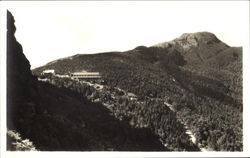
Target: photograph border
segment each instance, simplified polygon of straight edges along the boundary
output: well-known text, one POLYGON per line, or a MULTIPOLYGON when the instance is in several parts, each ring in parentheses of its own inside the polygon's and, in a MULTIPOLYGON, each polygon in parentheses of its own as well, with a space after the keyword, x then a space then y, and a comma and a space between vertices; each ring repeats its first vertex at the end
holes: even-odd
MULTIPOLYGON (((249 121, 248 123, 250 110, 249 106, 250 100, 249 94, 250 86, 249 82, 250 74, 249 67, 250 69, 250 51, 249 46, 250 42, 249 38, 250 36, 249 31, 250 27, 249 14, 248 17, 248 30, 245 31, 247 36, 243 42, 243 104, 243 152, 208 152, 204 153, 198 152, 98 152, 37 152, 14 152, 6 151, 6 115, 6 53, 6 29, 1 26, 6 26, 6 16, 7 8, 6 1, 0 1, 0 25, 1 23, 0 32, 1 36, 0 45, 0 62, 1 64, 0 69, 1 79, 0 77, 1 99, 0 97, 1 105, 1 131, 0 129, 1 137, 1 156, 4 157, 14 158, 27 157, 25 158, 34 157, 50 157, 57 158, 80 157, 123 157, 121 158, 130 157, 245 157, 250 156, 250 141, 249 134, 250 130, 249 121)), ((238 3, 246 3, 248 6, 248 13, 249 11, 249 1, 241 1, 238 3)), ((70 1, 65 1, 54 1, 53 3, 63 2, 64 3, 73 3, 70 1)), ((37 1, 37 3, 41 2, 43 3, 47 1, 37 1)), ((13 0, 11 3, 15 3, 13 0)))

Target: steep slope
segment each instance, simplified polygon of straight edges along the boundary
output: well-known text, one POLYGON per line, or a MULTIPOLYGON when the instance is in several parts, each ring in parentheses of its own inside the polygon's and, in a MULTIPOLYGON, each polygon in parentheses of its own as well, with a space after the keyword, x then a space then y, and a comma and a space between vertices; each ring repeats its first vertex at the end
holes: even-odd
POLYGON ((15 30, 14 19, 10 12, 7 12, 7 100, 7 120, 8 134, 12 133, 7 140, 7 150, 33 150, 33 144, 37 150, 48 151, 107 151, 111 150, 120 151, 168 151, 169 149, 163 146, 158 137, 147 128, 139 129, 131 127, 128 122, 119 120, 112 116, 108 110, 102 104, 90 102, 89 100, 78 93, 65 88, 59 88, 47 83, 40 82, 31 74, 29 62, 23 53, 22 46, 16 40, 14 36, 15 30), (21 138, 15 136, 12 131, 17 131, 21 136, 21 138), (27 143, 22 147, 16 145, 24 145, 21 143, 27 143), (21 141, 28 139, 32 142, 21 141))
MULTIPOLYGON (((30 67, 29 61, 28 61, 23 53, 22 47, 16 40, 15 36, 14 36, 16 29, 14 23, 15 22, 14 18, 8 10, 7 15, 7 105, 8 103, 7 110, 8 116, 12 116, 21 115, 21 109, 24 108, 20 103, 27 103, 31 100, 35 98, 36 93, 36 77, 33 76, 31 72, 30 67), (15 107, 18 106, 18 108, 15 107)), ((8 122, 8 127, 11 128, 15 128, 14 124, 19 120, 19 118, 13 117, 9 117, 8 122)))
POLYGON ((33 70, 33 73, 39 76, 44 69, 55 69, 56 73, 61 74, 69 74, 73 72, 86 70, 87 71, 99 71, 103 77, 105 84, 111 87, 117 87, 136 94, 141 101, 146 100, 149 98, 156 99, 162 99, 173 106, 179 120, 181 120, 191 128, 199 143, 214 150, 238 151, 242 151, 242 77, 241 73, 235 75, 235 70, 241 71, 242 57, 240 48, 232 48, 220 41, 215 35, 206 32, 186 34, 172 41, 151 47, 140 46, 132 50, 124 52, 109 52, 90 55, 77 55, 55 61, 39 68, 33 70))

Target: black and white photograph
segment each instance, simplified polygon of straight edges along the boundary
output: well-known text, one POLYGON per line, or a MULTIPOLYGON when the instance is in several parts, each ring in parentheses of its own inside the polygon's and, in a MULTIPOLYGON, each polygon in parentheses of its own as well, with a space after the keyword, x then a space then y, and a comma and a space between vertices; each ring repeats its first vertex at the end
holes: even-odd
POLYGON ((1 85, 1 152, 7 153, 6 157, 18 157, 17 153, 23 154, 63 153, 89 156, 124 157, 136 156, 151 157, 186 156, 224 156, 249 156, 248 128, 249 104, 248 94, 249 60, 249 1, 116 1, 1 1, 1 7, 1 85))

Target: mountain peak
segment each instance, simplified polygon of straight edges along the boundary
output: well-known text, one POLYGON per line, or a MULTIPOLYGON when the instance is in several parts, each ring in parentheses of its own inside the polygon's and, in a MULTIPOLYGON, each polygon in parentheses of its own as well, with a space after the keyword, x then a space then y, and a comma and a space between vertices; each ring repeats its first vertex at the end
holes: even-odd
POLYGON ((194 33, 185 33, 183 34, 178 38, 175 40, 184 40, 191 41, 195 39, 197 43, 198 42, 201 42, 207 44, 217 43, 221 42, 213 33, 207 32, 198 32, 194 33))
POLYGON ((207 45, 219 43, 223 43, 212 33, 208 32, 197 32, 193 33, 185 33, 183 34, 179 37, 171 41, 167 42, 160 43, 155 45, 157 47, 161 47, 165 48, 175 46, 177 45, 181 47, 184 51, 188 51, 192 48, 197 47, 202 44, 207 45))

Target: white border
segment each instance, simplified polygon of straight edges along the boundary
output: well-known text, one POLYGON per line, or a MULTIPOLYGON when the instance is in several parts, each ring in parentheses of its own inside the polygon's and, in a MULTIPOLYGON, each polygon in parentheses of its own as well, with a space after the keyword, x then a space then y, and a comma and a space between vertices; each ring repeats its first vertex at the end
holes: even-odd
POLYGON ((243 42, 243 151, 247 152, 247 156, 250 156, 250 148, 249 150, 250 144, 250 138, 249 136, 250 128, 248 120, 249 120, 250 106, 249 108, 250 102, 250 96, 249 98, 250 90, 250 86, 249 82, 250 76, 250 46, 249 48, 250 42, 250 30, 249 32, 250 26, 250 12, 249 7, 250 9, 250 4, 248 1, 248 19, 245 20, 248 20, 248 26, 242 26, 245 31, 246 29, 246 36, 244 41, 243 42))
POLYGON ((0 131, 1 135, 0 139, 1 141, 0 145, 1 155, 2 157, 2 153, 6 150, 6 110, 6 87, 6 52, 6 27, 2 27, 2 26, 6 26, 6 10, 3 5, 4 4, 0 3, 0 26, 1 24, 0 31, 0 72, 0 87, 1 91, 0 100, 0 106, 1 118, 0 131))
MULTIPOLYGON (((6 105, 6 52, 6 28, 1 26, 6 26, 6 9, 5 2, 0 2, 0 25, 1 23, 0 32, 1 36, 0 47, 1 54, 0 55, 0 60, 1 64, 0 69, 1 79, 0 77, 1 99, 0 97, 1 105, 1 156, 9 158, 18 158, 23 157, 27 158, 32 157, 36 157, 40 158, 42 157, 46 158, 51 157, 55 158, 82 157, 110 157, 108 158, 117 157, 123 157, 121 158, 130 157, 215 157, 213 156, 220 157, 237 157, 250 156, 249 148, 250 146, 250 139, 248 134, 249 132, 249 121, 248 123, 249 115, 249 94, 250 86, 248 81, 250 78, 250 74, 249 70, 250 66, 250 58, 249 51, 250 53, 249 45, 250 41, 249 40, 249 22, 247 26, 242 26, 242 29, 246 29, 246 38, 243 42, 243 86, 244 84, 243 91, 243 99, 244 109, 243 113, 244 137, 244 148, 243 152, 208 152, 204 153, 200 152, 6 152, 6 105)), ((249 1, 241 2, 239 3, 246 3, 248 6, 248 12, 249 10, 249 1)), ((249 21, 249 17, 245 20, 249 21)))

